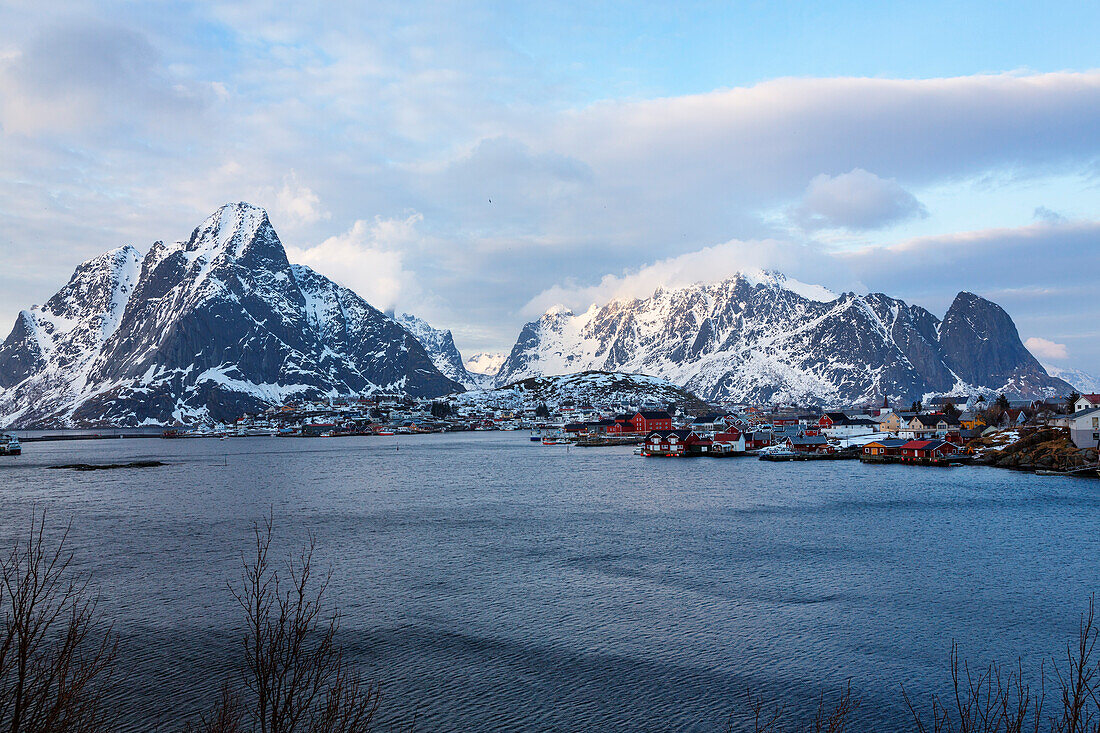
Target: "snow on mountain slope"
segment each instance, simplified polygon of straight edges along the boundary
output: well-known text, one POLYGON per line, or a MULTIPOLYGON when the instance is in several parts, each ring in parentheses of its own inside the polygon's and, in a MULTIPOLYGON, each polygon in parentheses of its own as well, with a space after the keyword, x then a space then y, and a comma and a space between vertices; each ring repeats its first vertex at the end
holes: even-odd
POLYGON ((500 352, 480 352, 474 354, 465 360, 465 366, 468 372, 486 376, 495 376, 507 358, 508 354, 500 352))
POLYGON ((470 374, 467 370, 460 353, 455 345, 451 331, 434 328, 424 320, 407 313, 399 313, 392 318, 417 338, 441 373, 450 379, 461 384, 470 390, 488 385, 482 375, 470 374))
POLYGON ((1050 376, 1060 379, 1068 383, 1078 392, 1090 394, 1100 393, 1100 377, 1081 370, 1069 368, 1062 368, 1044 363, 1042 366, 1050 376))
POLYGON ((0 347, 0 415, 8 415, 8 422, 17 420, 29 410, 41 408, 32 402, 16 399, 13 390, 19 384, 25 392, 53 394, 56 402, 73 403, 87 390, 89 374, 93 371, 103 345, 117 329, 138 277, 141 256, 133 246, 125 246, 103 254, 80 265, 69 282, 43 306, 36 306, 20 313, 11 335, 0 347))
POLYGON ((658 291, 648 300, 615 300, 577 315, 562 306, 549 309, 539 320, 526 325, 496 378, 499 386, 530 376, 563 374, 592 370, 636 372, 661 376, 704 397, 758 403, 781 402, 827 405, 883 400, 906 401, 932 394, 983 387, 1015 394, 1054 394, 1066 390, 1066 384, 1047 375, 1021 344, 1010 319, 996 305, 966 293, 957 298, 943 324, 926 310, 880 294, 836 296, 824 289, 790 281, 777 274, 753 272, 719 282, 658 291), (990 341, 975 353, 969 345, 987 335, 990 341))
POLYGON ((416 338, 353 293, 305 267, 290 264, 281 243, 263 210, 243 203, 225 205, 197 227, 187 241, 168 245, 158 241, 142 259, 133 248, 123 248, 80 265, 69 284, 41 309, 23 312, 0 352, 0 424, 38 425, 151 424, 230 418, 280 401, 337 394, 401 391, 416 396, 435 396, 463 389, 437 370, 416 338))

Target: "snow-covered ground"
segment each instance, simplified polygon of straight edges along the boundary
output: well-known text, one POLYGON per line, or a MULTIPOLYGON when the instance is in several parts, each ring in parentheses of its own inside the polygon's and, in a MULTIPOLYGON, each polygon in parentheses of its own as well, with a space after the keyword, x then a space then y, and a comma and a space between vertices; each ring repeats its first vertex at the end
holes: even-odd
POLYGON ((663 406, 698 402, 696 397, 666 380, 646 375, 596 372, 578 374, 531 378, 506 387, 470 391, 451 397, 457 406, 503 409, 520 409, 524 407, 544 403, 552 409, 571 401, 577 405, 590 404, 595 407, 619 405, 639 406, 649 404, 663 406))
POLYGON ((896 438, 897 436, 884 432, 877 432, 872 434, 835 439, 831 441, 843 448, 855 446, 861 447, 872 442, 896 438))

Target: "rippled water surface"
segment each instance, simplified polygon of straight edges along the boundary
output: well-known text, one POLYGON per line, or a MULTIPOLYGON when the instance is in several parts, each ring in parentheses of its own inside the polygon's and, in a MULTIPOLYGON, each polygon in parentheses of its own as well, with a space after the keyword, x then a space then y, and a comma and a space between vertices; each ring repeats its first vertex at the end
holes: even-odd
POLYGON ((841 462, 778 464, 752 460, 646 460, 625 449, 570 449, 531 444, 523 432, 364 439, 113 440, 26 444, 23 457, 0 459, 0 525, 6 542, 27 526, 32 506, 47 508, 53 520, 73 519, 72 544, 103 595, 103 608, 122 632, 123 698, 131 730, 172 729, 210 705, 222 677, 236 673, 241 630, 227 583, 236 582, 253 523, 273 511, 282 553, 297 549, 312 531, 324 566, 334 569, 332 596, 344 614, 342 642, 382 685, 386 725, 415 721, 415 730, 719 730, 750 690, 806 705, 850 682, 863 701, 857 723, 860 730, 907 730, 900 689, 920 697, 944 688, 952 639, 972 662, 1023 658, 1027 670, 1058 651, 1075 631, 1090 592, 1100 586, 1100 481, 1044 478, 985 468, 926 469, 841 462), (127 461, 151 458, 167 461, 166 467, 92 472, 47 469, 58 463, 127 461))

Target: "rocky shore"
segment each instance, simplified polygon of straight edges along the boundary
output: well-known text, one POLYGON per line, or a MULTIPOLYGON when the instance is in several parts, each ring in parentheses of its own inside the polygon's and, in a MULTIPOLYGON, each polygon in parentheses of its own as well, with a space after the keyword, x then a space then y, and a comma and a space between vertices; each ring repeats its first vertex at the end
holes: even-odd
POLYGON ((1070 440, 1068 432, 1065 428, 1045 428, 1025 436, 1005 446, 996 448, 980 439, 971 444, 977 455, 975 463, 1024 471, 1072 472, 1096 467, 1098 455, 1094 448, 1079 449, 1070 440))

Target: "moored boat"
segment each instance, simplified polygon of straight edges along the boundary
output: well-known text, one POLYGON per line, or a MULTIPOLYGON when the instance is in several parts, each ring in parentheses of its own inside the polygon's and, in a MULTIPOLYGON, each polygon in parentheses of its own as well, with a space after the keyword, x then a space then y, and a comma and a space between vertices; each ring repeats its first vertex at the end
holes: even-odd
POLYGON ((4 434, 0 434, 0 456, 16 456, 21 455, 21 446, 18 438, 14 435, 4 434))

